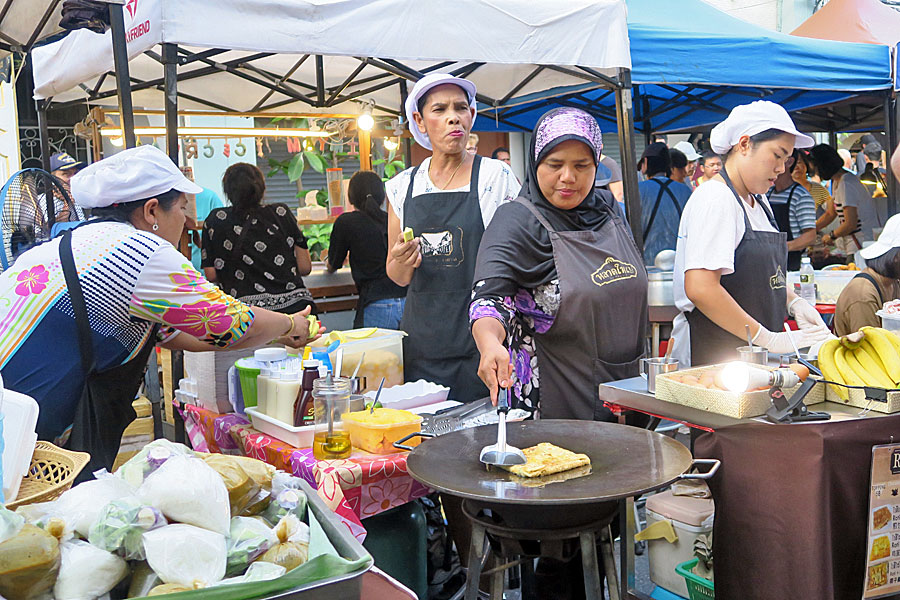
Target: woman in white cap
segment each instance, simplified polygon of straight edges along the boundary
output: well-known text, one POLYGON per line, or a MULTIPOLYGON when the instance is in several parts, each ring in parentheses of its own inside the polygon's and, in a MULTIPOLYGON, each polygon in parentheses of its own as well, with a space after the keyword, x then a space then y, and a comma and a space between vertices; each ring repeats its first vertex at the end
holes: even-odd
POLYGON ((764 195, 785 167, 785 162, 795 147, 810 147, 814 140, 797 130, 786 111, 779 105, 764 100, 733 108, 727 119, 713 128, 710 139, 712 150, 726 158, 720 173, 694 191, 681 217, 676 248, 674 283, 675 302, 680 311, 673 325, 674 355, 684 364, 703 365, 737 358, 735 349, 746 344, 748 329, 754 343, 777 355, 792 352, 791 338, 782 328, 787 315, 794 316, 801 329, 792 334, 798 347, 808 347, 828 337, 830 333, 815 308, 788 289, 786 284, 787 234, 779 231, 764 195))
POLYGON ((430 74, 417 82, 406 102, 405 109, 412 135, 420 145, 434 152, 421 165, 401 172, 385 185, 389 202, 387 275, 400 286, 409 286, 401 327, 408 335, 405 341, 404 371, 407 382, 422 379, 449 386, 451 399, 466 402, 488 396, 488 391, 478 376, 478 353, 469 331, 467 310, 471 294, 476 256, 483 233, 499 205, 517 197, 520 187, 510 167, 504 162, 475 155, 466 151, 468 137, 475 119, 475 87, 472 82, 445 74, 430 74), (402 231, 408 227, 416 238, 404 242, 402 231))
POLYGON ((90 451, 92 458, 90 468, 112 468, 123 430, 135 417, 132 405, 150 352, 158 341, 164 348, 196 351, 243 348, 266 344, 275 339, 296 347, 308 342, 309 326, 305 311, 289 315, 249 307, 210 284, 175 247, 185 224, 186 193, 199 193, 202 189, 185 178, 164 152, 150 145, 124 151, 85 168, 72 179, 73 198, 81 207, 93 209, 94 219, 22 254, 11 267, 0 275, 0 367, 6 388, 35 397, 40 407, 37 432, 40 439, 66 443, 70 449, 90 451))

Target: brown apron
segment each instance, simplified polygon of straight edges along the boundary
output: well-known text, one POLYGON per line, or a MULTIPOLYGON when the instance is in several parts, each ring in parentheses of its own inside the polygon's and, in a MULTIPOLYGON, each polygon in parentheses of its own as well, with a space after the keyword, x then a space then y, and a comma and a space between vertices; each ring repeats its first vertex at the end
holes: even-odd
POLYGON ((641 255, 621 220, 613 214, 599 231, 556 231, 532 203, 519 198, 518 202, 524 205, 549 233, 559 280, 560 304, 553 324, 547 332, 535 335, 540 377, 541 418, 552 418, 613 421, 612 415, 599 399, 598 384, 636 376, 639 371, 639 360, 643 354, 643 341, 648 319, 647 297, 648 279, 641 255))

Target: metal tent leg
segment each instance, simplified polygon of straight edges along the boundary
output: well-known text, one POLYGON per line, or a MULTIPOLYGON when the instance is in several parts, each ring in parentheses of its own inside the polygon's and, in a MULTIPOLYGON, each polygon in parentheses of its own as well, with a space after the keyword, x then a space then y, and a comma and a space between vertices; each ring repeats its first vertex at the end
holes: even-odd
POLYGON ((122 0, 105 0, 108 4, 109 14, 112 33, 113 49, 121 127, 123 131, 124 140, 126 149, 136 147, 136 141, 134 129, 134 120, 128 59, 122 0))

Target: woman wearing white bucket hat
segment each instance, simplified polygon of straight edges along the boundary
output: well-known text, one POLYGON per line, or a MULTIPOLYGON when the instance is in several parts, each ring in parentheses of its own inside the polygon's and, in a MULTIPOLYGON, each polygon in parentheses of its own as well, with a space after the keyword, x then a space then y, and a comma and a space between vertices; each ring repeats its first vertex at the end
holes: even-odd
POLYGON ((91 452, 91 464, 84 472, 88 477, 95 469, 112 467, 124 429, 135 417, 132 405, 150 353, 158 341, 166 348, 198 351, 243 348, 266 344, 274 339, 299 348, 308 341, 309 325, 305 311, 289 315, 249 307, 210 284, 174 246, 180 238, 185 222, 186 193, 199 193, 202 189, 185 178, 164 152, 152 146, 140 146, 92 164, 72 178, 73 199, 82 207, 92 209, 96 218, 23 253, 11 267, 0 275, 0 367, 6 387, 33 397, 39 403, 38 438, 67 444, 70 449, 91 452))
POLYGON ((676 251, 674 291, 676 305, 681 311, 673 324, 674 355, 686 364, 703 365, 737 358, 736 348, 746 344, 746 327, 750 330, 754 343, 778 354, 792 352, 791 338, 781 329, 788 314, 795 317, 801 329, 792 335, 799 347, 807 347, 827 338, 830 333, 815 308, 786 287, 787 233, 779 232, 771 210, 763 196, 784 169, 786 160, 796 147, 810 147, 813 139, 799 132, 784 109, 773 102, 758 101, 733 108, 727 119, 713 129, 710 140, 713 151, 725 157, 724 167, 718 175, 695 190, 686 206, 680 222, 676 251))
POLYGON ((500 204, 514 199, 518 194, 520 186, 509 166, 501 161, 473 155, 465 150, 475 117, 475 87, 472 82, 446 74, 429 74, 417 82, 406 101, 405 109, 412 135, 420 145, 434 153, 420 165, 402 172, 386 184, 389 204, 387 275, 400 286, 409 286, 401 328, 409 335, 405 340, 404 372, 407 382, 422 379, 449 386, 451 399, 466 402, 488 396, 488 391, 478 376, 478 353, 470 334, 467 310, 471 295, 476 256, 483 233, 500 204), (405 242, 401 231, 412 228, 414 239, 405 242))

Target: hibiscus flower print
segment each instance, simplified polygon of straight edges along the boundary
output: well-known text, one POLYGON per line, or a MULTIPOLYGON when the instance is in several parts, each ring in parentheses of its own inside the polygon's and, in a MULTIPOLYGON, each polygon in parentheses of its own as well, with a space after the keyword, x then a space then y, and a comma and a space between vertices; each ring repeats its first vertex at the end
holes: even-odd
POLYGON ((24 297, 34 294, 39 294, 46 288, 49 281, 49 273, 43 265, 36 265, 30 269, 20 272, 17 277, 18 284, 15 289, 17 295, 24 297))
POLYGON ((172 273, 169 277, 175 286, 174 291, 178 293, 183 293, 196 294, 208 301, 215 301, 221 293, 219 289, 211 284, 198 272, 188 265, 183 265, 184 272, 180 273, 172 273))
POLYGON ((234 321, 231 315, 227 313, 226 307, 220 304, 213 304, 206 301, 202 301, 181 306, 168 308, 163 315, 163 320, 181 331, 198 338, 204 338, 208 335, 214 338, 222 336, 232 328, 234 321))

